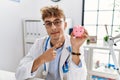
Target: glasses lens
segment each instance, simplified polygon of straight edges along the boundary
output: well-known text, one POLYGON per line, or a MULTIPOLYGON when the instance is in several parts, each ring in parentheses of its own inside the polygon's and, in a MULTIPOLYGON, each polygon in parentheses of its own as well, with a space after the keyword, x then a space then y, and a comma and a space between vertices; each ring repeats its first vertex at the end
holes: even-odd
POLYGON ((46 22, 45 25, 47 27, 51 27, 52 26, 52 22, 46 22))
POLYGON ((56 26, 60 26, 62 21, 61 20, 57 20, 52 23, 56 26))

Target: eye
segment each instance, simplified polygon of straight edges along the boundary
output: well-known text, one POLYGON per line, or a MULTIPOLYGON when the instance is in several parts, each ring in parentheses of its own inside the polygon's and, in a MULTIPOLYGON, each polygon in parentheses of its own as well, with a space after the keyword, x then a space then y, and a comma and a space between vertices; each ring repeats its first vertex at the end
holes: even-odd
POLYGON ((46 22, 45 24, 47 25, 51 25, 51 22, 46 22))
POLYGON ((58 24, 60 23, 60 21, 56 21, 53 23, 58 24))
POLYGON ((61 23, 61 21, 57 20, 59 21, 54 21, 55 26, 56 25, 60 25, 61 23))

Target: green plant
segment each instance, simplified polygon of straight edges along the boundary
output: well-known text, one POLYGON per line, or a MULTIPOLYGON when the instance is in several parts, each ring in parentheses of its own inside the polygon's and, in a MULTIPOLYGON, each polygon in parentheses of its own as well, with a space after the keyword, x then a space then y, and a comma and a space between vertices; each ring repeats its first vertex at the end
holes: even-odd
POLYGON ((105 40, 107 43, 109 36, 105 36, 104 38, 104 42, 105 40))
POLYGON ((87 39, 87 44, 91 43, 90 42, 90 39, 87 39))

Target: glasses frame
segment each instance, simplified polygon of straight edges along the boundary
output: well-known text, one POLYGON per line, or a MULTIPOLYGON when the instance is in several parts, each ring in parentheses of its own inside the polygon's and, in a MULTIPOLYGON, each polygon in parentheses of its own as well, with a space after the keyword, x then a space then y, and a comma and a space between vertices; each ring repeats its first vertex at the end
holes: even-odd
POLYGON ((57 27, 61 26, 62 22, 65 22, 63 20, 57 19, 58 20, 51 21, 47 21, 42 25, 46 25, 44 26, 48 28, 51 27, 53 26, 51 25, 53 25, 57 27))

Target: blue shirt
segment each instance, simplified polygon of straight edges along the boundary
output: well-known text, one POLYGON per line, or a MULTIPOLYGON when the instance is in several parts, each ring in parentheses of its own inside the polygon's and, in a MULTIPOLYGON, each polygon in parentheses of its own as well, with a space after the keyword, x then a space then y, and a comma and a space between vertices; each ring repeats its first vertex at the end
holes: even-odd
POLYGON ((59 47, 56 51, 56 55, 57 54, 55 59, 49 63, 49 67, 48 72, 46 79, 47 80, 62 80, 60 79, 59 66, 60 58, 63 47, 60 48, 59 47))

